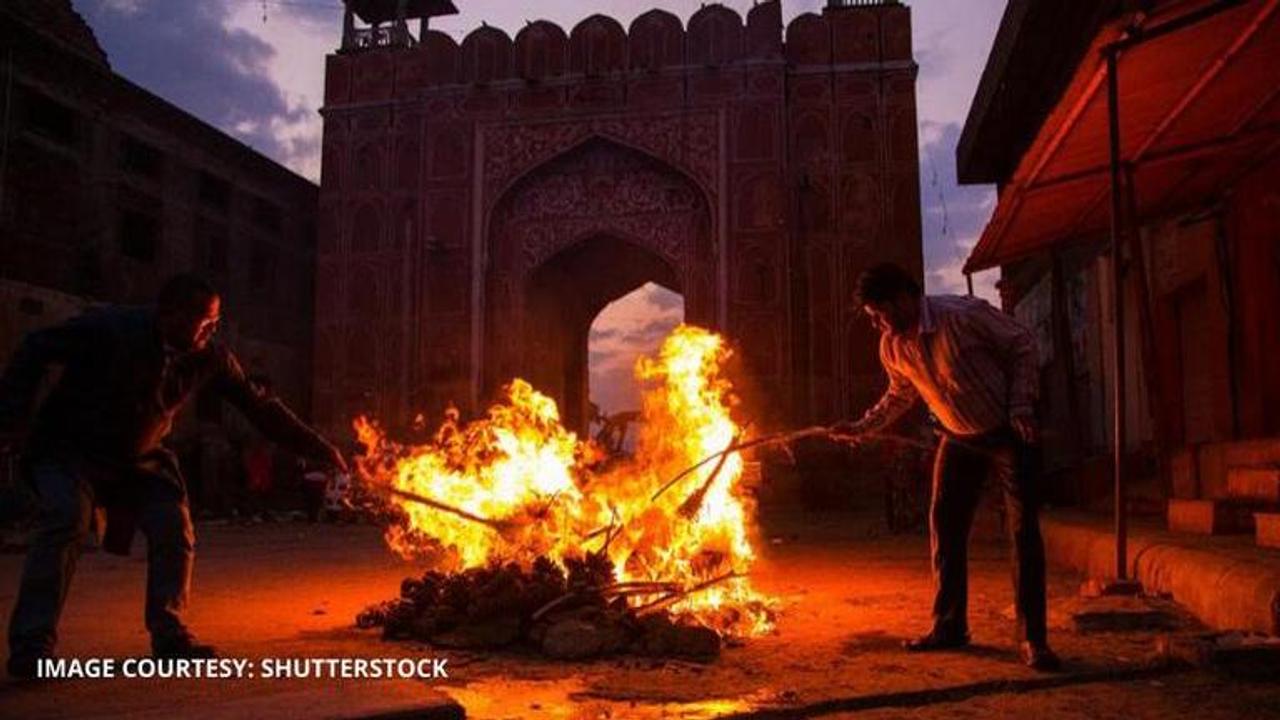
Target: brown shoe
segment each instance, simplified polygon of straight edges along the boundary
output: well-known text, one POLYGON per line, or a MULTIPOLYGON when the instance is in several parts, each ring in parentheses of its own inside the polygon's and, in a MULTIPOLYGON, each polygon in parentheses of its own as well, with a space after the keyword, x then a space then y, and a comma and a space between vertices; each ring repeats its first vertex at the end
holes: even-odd
POLYGON ((927 634, 904 642, 902 647, 909 652, 926 652, 961 648, 965 647, 971 642, 968 633, 951 633, 941 632, 935 629, 927 634))
POLYGON ((1023 642, 1020 646, 1020 656, 1023 663, 1029 668, 1043 672, 1055 672, 1061 669, 1061 659, 1044 643, 1023 642))

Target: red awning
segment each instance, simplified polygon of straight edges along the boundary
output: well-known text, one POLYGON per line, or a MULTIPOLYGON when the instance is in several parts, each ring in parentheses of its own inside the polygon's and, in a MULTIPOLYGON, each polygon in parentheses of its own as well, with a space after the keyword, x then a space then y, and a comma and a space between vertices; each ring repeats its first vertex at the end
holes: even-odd
MULTIPOLYGON (((1152 217, 1204 202, 1280 148, 1280 0, 1254 0, 1123 51, 1118 62, 1122 156, 1134 169, 1135 203, 1139 217, 1152 217)), ((1106 65, 1101 48, 1121 38, 1134 19, 1131 15, 1102 29, 1060 100, 1001 193, 995 212, 965 265, 966 273, 991 268, 1032 254, 1056 243, 1097 236, 1109 227, 1109 150, 1106 65)), ((1154 13, 1139 18, 1136 24, 1147 29, 1212 3, 1205 0, 1163 3, 1154 13)))

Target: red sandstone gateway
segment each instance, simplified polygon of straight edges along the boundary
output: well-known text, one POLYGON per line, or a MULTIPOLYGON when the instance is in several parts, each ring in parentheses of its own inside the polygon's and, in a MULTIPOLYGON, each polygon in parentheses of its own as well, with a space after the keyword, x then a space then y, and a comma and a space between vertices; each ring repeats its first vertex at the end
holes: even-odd
MULTIPOLYGON (((416 41, 403 24, 357 29, 350 14, 343 50, 328 57, 319 242, 314 400, 318 420, 336 429, 360 411, 407 421, 411 408, 433 418, 450 400, 479 411, 511 377, 524 377, 556 399, 571 429, 586 426, 587 327, 605 305, 649 281, 684 294, 687 320, 733 337, 755 389, 768 388, 768 401, 756 404, 779 418, 844 418, 873 401, 879 381, 873 333, 847 305, 851 283, 862 268, 891 259, 918 273, 921 265, 915 88, 909 8, 896 4, 835 7, 782 24, 780 2, 763 2, 743 17, 723 6, 707 5, 683 24, 673 15, 653 9, 626 27, 598 14, 567 30, 547 22, 531 22, 512 39, 495 27, 478 27, 460 42, 431 29, 416 41)), ((374 2, 352 3, 351 13, 371 23, 386 21, 374 2)), ((419 17, 449 13, 448 3, 420 3, 419 17)))

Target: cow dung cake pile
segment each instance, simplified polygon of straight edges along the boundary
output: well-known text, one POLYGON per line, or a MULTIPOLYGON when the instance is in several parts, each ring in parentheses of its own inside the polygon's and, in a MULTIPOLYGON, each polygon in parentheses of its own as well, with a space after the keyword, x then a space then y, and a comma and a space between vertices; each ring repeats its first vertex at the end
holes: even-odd
POLYGON ((528 648, 556 659, 581 660, 623 654, 708 661, 718 656, 723 642, 717 630, 671 613, 667 608, 691 591, 667 582, 617 582, 613 564, 603 553, 589 553, 579 558, 565 558, 564 567, 542 556, 525 569, 515 563, 495 564, 449 573, 434 571, 402 581, 400 597, 368 607, 356 617, 360 628, 382 627, 384 639, 422 641, 437 647, 460 649, 528 648))

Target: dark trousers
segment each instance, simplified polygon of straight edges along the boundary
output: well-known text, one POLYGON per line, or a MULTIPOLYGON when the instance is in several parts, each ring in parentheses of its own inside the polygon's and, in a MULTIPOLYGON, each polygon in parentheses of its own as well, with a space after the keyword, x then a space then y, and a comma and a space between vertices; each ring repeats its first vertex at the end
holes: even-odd
POLYGON ((1008 429, 979 436, 942 440, 935 457, 930 520, 933 568, 937 592, 933 612, 935 631, 949 635, 967 633, 967 606, 968 594, 967 551, 970 532, 984 482, 990 481, 999 486, 1004 496, 1006 511, 1006 523, 1012 547, 1013 580, 1017 618, 1017 639, 1040 643, 1046 641, 1045 559, 1038 519, 1040 482, 1036 452, 1008 429))
MULTIPOLYGON (((34 657, 52 654, 57 638, 57 627, 80 552, 90 529, 95 501, 94 488, 85 471, 72 464, 42 463, 32 467, 32 481, 39 498, 39 514, 36 528, 32 536, 9 628, 11 657, 34 657)), ((194 535, 185 495, 168 486, 148 488, 144 486, 138 498, 137 525, 146 539, 148 558, 146 597, 144 618, 155 645, 183 636, 187 632, 180 618, 187 604, 194 557, 194 535)))

